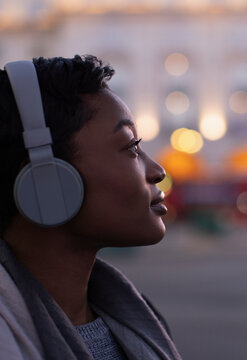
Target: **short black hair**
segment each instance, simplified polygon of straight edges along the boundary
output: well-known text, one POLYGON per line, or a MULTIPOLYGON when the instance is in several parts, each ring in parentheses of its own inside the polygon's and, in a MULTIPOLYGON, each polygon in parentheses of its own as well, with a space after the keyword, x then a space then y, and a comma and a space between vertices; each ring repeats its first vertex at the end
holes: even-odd
MULTIPOLYGON (((76 150, 72 142, 72 137, 92 116, 94 111, 83 98, 83 94, 93 94, 104 88, 108 88, 107 81, 110 80, 114 73, 113 67, 107 65, 103 65, 102 61, 96 57, 91 55, 83 56, 75 55, 74 58, 70 58, 56 57, 47 59, 42 57, 33 59, 39 81, 46 122, 47 125, 51 130, 53 141, 53 151, 55 156, 69 162, 74 158, 76 150)), ((0 70, 0 234, 2 234, 17 212, 13 196, 13 190, 15 179, 22 165, 28 161, 28 153, 24 146, 22 135, 22 125, 12 91, 8 77, 5 70, 0 70)))

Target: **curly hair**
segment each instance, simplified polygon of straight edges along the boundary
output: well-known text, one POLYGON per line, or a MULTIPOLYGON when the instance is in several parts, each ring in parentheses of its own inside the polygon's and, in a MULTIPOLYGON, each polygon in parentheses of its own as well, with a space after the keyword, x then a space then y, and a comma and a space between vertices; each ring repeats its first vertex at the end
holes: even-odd
MULTIPOLYGON (((92 55, 82 56, 77 55, 72 58, 68 58, 58 57, 46 59, 42 57, 33 59, 39 81, 46 122, 51 131, 53 140, 53 151, 55 156, 69 162, 75 157, 76 150, 72 140, 73 134, 82 128, 85 123, 91 119, 95 110, 83 99, 83 94, 95 93, 104 88, 108 88, 107 83, 113 75, 114 71, 110 65, 103 65, 101 60, 92 55)), ((0 70, 0 233, 2 234, 17 212, 13 196, 13 188, 16 177, 22 165, 28 161, 28 153, 24 146, 22 135, 22 125, 8 77, 5 70, 0 70)))

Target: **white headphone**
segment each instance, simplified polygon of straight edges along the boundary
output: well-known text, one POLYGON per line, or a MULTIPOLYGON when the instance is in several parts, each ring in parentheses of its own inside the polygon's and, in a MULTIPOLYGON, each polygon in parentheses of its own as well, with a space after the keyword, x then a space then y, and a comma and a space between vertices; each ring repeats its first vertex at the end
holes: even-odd
POLYGON ((28 150, 30 162, 22 169, 15 180, 14 189, 14 197, 16 205, 21 214, 36 224, 49 227, 60 225, 68 221, 75 216, 81 207, 84 196, 84 187, 82 177, 75 168, 69 163, 54 157, 51 145, 52 141, 50 130, 46 125, 38 79, 34 64, 30 61, 19 61, 6 64, 5 68, 10 81, 13 92, 24 130, 23 135, 25 147, 28 150))

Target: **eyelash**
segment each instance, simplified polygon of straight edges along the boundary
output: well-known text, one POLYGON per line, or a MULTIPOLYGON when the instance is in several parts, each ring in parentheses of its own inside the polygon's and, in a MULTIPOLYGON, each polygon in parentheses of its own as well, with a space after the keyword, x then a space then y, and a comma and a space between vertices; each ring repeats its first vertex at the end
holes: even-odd
POLYGON ((138 139, 140 140, 136 140, 133 144, 130 145, 132 146, 129 146, 128 150, 132 152, 134 154, 138 155, 139 153, 139 151, 138 146, 142 139, 138 139))

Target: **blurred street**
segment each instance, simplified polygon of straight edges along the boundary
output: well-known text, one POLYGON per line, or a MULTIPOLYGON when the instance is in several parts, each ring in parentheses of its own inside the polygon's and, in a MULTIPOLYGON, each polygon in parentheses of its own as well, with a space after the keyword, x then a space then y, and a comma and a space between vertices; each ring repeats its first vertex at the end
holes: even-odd
POLYGON ((247 360, 247 289, 246 285, 247 263, 247 244, 246 229, 232 229, 220 236, 206 235, 186 225, 176 224, 177 225, 168 227, 165 239, 158 245, 143 248, 125 249, 104 249, 100 256, 119 268, 134 282, 138 289, 148 296, 168 321, 178 348, 184 360, 247 360))

